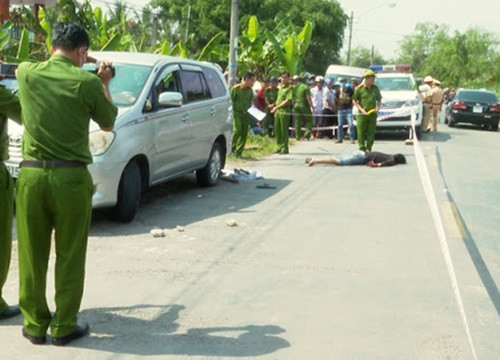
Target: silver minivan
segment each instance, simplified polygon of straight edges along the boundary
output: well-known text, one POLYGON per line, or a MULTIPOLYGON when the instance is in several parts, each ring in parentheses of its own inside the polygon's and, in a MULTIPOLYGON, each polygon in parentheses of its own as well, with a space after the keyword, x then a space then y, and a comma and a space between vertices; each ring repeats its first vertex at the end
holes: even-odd
MULTIPOLYGON (((151 186, 194 171, 200 186, 212 186, 217 184, 221 170, 224 166, 231 138, 233 115, 230 96, 220 67, 211 63, 153 54, 118 52, 92 52, 91 56, 99 60, 110 60, 114 65, 115 75, 110 84, 111 95, 119 110, 113 132, 102 132, 96 123, 91 122, 89 132, 89 144, 94 163, 89 167, 94 183, 93 208, 113 207, 112 215, 115 220, 123 222, 132 221, 145 191, 151 186)), ((12 175, 16 178, 21 157, 21 143, 22 127, 9 120, 9 145, 10 159, 5 163, 12 175)), ((87 64, 83 67, 91 71, 95 64, 87 64)))

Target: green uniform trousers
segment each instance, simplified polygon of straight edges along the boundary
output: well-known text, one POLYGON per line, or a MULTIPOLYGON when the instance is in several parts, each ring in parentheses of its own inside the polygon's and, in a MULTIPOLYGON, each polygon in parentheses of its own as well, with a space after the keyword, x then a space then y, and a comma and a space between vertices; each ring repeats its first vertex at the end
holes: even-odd
POLYGON ((266 111, 266 116, 263 120, 263 125, 264 133, 267 135, 272 135, 273 133, 273 128, 271 128, 271 126, 274 127, 274 114, 272 114, 268 111, 266 111))
POLYGON ((2 296, 2 290, 7 278, 11 258, 12 238, 13 203, 14 191, 14 183, 4 164, 0 164, 0 312, 4 310, 8 306, 2 296))
POLYGON ((302 136, 302 132, 301 128, 303 123, 307 124, 306 125, 306 129, 304 133, 304 137, 309 138, 311 137, 313 124, 313 119, 310 108, 307 106, 296 106, 294 109, 295 131, 295 136, 296 140, 300 140, 302 136))
POLYGON ((250 122, 250 115, 247 113, 243 113, 235 112, 234 115, 233 126, 233 130, 232 149, 236 156, 241 156, 243 150, 246 143, 247 136, 249 128, 250 122))
POLYGON ((92 205, 92 191, 93 185, 90 173, 86 168, 46 168, 22 167, 16 185, 16 206, 18 237, 19 271, 20 282, 19 295, 19 304, 24 317, 24 326, 30 335, 43 336, 50 325, 52 337, 65 336, 73 332, 77 324, 77 314, 79 310, 83 293, 88 230, 90 225, 92 205), (55 232, 55 300, 56 310, 52 317, 46 299, 46 280, 53 228, 55 232))
POLYGON ((277 110, 275 114, 274 123, 275 123, 274 128, 275 137, 277 148, 276 150, 282 153, 288 153, 289 149, 289 128, 291 119, 290 115, 286 114, 286 110, 277 110))
POLYGON ((357 130, 358 142, 359 150, 366 151, 371 151, 374 141, 375 137, 375 133, 377 122, 377 115, 378 114, 374 113, 369 115, 364 115, 358 114, 356 118, 357 122, 357 130))

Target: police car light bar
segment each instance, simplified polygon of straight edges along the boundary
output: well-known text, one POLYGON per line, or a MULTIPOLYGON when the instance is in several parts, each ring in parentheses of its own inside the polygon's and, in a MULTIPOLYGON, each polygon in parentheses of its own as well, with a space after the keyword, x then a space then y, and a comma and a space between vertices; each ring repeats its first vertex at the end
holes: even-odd
POLYGON ((410 66, 408 65, 373 65, 368 68, 376 73, 381 72, 402 72, 406 73, 410 72, 410 66))

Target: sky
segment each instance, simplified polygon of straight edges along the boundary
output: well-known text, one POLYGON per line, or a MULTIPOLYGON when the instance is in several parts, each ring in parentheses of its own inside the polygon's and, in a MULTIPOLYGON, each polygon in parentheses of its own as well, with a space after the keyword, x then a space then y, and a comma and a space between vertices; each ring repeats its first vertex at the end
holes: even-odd
MULTIPOLYGON (((354 11, 352 47, 361 46, 370 48, 373 46, 385 59, 392 59, 398 56, 399 43, 405 36, 415 33, 415 27, 418 23, 429 22, 447 25, 452 32, 456 30, 463 32, 470 28, 476 28, 495 34, 500 37, 500 19, 499 14, 500 6, 498 0, 457 0, 453 1, 433 0, 390 0, 386 1, 370 0, 338 0, 345 13, 349 15, 354 11), (395 7, 389 6, 395 3, 395 7)), ((348 29, 346 29, 344 47, 347 49, 348 29)))
MULTIPOLYGON (((472 27, 496 34, 500 39, 500 9, 499 0, 457 0, 453 1, 435 0, 337 0, 347 15, 354 13, 352 43, 351 47, 362 46, 369 48, 373 46, 385 59, 393 59, 398 57, 399 42, 407 35, 414 34, 417 23, 432 22, 449 26, 450 30, 463 32, 472 27), (396 3, 394 7, 389 6, 396 3)), ((149 0, 123 0, 135 8, 141 9, 147 4, 149 0)), ((95 5, 105 8, 114 0, 90 0, 95 5)), ((342 52, 345 57, 349 34, 349 27, 347 27, 344 36, 344 48, 342 52)))

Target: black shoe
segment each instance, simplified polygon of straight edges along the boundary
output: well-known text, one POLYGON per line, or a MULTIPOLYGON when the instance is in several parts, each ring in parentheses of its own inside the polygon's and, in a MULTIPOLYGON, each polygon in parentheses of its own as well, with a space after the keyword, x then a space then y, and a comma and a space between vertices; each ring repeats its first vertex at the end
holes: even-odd
POLYGON ((287 150, 283 151, 282 152, 281 150, 280 155, 284 155, 289 154, 289 151, 287 150))
POLYGON ((11 318, 17 316, 21 314, 21 313, 20 309, 18 305, 13 305, 15 306, 9 306, 1 312, 0 313, 0 320, 11 318))
POLYGON ((52 345, 59 346, 63 346, 73 341, 81 338, 89 334, 89 327, 87 323, 81 325, 77 325, 74 331, 68 335, 60 337, 52 337, 52 345))
POLYGON ((32 344, 37 345, 41 345, 46 343, 46 336, 35 336, 28 334, 25 328, 23 326, 22 333, 23 337, 24 337, 29 340, 32 344))
POLYGON ((281 154, 281 150, 277 150, 276 149, 275 154, 281 154))
POLYGON ((342 139, 338 139, 334 142, 337 144, 343 143, 343 140, 342 139))

